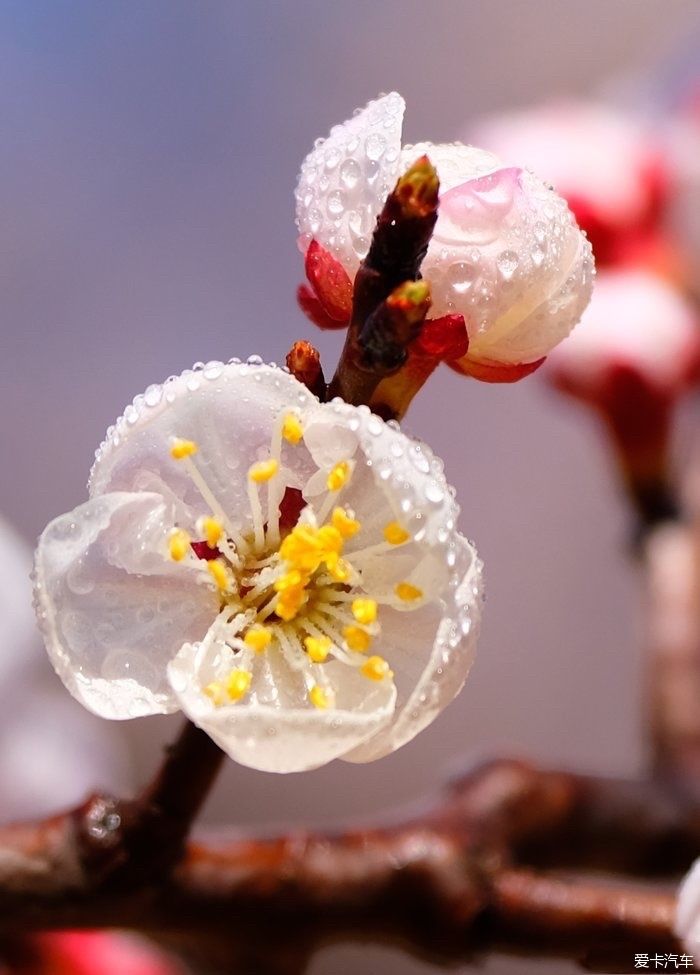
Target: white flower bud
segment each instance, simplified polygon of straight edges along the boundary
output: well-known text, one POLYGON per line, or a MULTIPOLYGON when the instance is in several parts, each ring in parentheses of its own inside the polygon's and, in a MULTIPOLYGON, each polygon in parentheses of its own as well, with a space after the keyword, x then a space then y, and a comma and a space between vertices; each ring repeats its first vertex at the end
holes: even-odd
POLYGON ((431 285, 434 318, 449 313, 463 314, 471 343, 467 354, 457 365, 462 371, 488 378, 489 370, 514 369, 538 362, 574 328, 589 298, 594 267, 589 243, 578 228, 565 202, 534 175, 516 166, 504 166, 497 157, 483 150, 459 144, 400 146, 404 101, 396 92, 371 103, 344 125, 335 126, 326 140, 321 140, 303 162, 296 193, 300 247, 304 252, 313 238, 330 251, 353 277, 369 247, 375 219, 399 175, 422 154, 427 154, 437 169, 441 185, 439 217, 421 272, 431 285))

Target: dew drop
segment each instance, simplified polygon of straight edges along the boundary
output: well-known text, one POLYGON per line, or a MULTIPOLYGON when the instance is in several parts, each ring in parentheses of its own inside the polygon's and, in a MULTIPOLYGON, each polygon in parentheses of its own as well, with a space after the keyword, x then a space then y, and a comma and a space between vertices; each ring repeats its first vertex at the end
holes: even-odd
POLYGON ((503 279, 507 281, 511 279, 517 269, 519 261, 518 255, 515 251, 507 250, 499 254, 497 260, 497 267, 499 272, 503 279))
POLYGON ((386 148, 386 141, 384 137, 377 133, 371 133, 367 138, 365 142, 365 152, 369 160, 374 161, 378 160, 382 155, 386 148))
POLYGON ((343 197, 340 191, 335 191, 328 195, 327 206, 328 211, 331 216, 340 216, 344 211, 345 207, 343 197))
POLYGON ((434 504, 440 504, 444 499, 444 493, 439 484, 435 481, 430 481, 425 488, 425 496, 428 501, 434 504))
POLYGON ((361 170, 359 164, 353 159, 347 159, 342 165, 339 172, 341 182, 346 189, 353 190, 357 185, 361 176, 361 170))
POLYGON ((144 394, 144 402, 149 407, 155 407, 161 400, 163 393, 162 386, 156 384, 149 385, 144 394))
POLYGON ((478 269, 475 265, 465 262, 455 262, 448 268, 447 275, 447 279, 450 285, 455 292, 460 295, 465 294, 471 289, 478 275, 478 269))
POLYGON ((204 371, 205 379, 212 380, 219 378, 223 371, 223 363, 219 361, 211 361, 206 364, 204 371))

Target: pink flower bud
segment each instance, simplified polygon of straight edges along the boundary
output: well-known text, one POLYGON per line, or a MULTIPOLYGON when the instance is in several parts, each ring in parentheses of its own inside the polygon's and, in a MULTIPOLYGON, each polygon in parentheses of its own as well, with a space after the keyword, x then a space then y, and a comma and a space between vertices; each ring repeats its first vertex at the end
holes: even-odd
POLYGON ((623 371, 663 399, 673 400, 698 378, 700 367, 700 323, 693 307, 678 290, 658 276, 642 270, 618 270, 599 274, 591 301, 578 328, 549 358, 548 376, 557 385, 578 398, 592 402, 603 402, 616 395, 615 382, 623 371))
POLYGON ((642 270, 607 271, 599 275, 591 302, 577 330, 550 356, 547 373, 551 382, 563 391, 595 408, 605 422, 615 447, 624 477, 637 498, 648 499, 667 476, 671 420, 676 401, 685 390, 700 377, 700 324, 693 308, 680 292, 660 277, 642 270))

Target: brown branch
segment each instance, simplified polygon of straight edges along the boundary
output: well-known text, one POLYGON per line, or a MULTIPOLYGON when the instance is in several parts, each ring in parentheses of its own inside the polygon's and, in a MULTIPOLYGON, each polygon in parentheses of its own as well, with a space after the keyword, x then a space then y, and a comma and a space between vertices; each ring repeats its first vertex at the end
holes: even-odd
POLYGON ((187 720, 175 742, 167 748, 165 759, 154 779, 135 801, 121 801, 108 796, 94 796, 72 816, 78 854, 84 873, 92 884, 111 889, 130 889, 164 878, 182 858, 186 841, 194 821, 222 765, 224 754, 208 735, 187 720))
MULTIPOLYGON (((572 845, 591 854, 591 862, 616 866, 620 859, 617 847, 646 850, 651 864, 673 837, 686 862, 700 851, 698 808, 675 804, 651 787, 642 790, 564 773, 539 771, 521 763, 506 761, 485 765, 452 786, 437 804, 408 820, 335 834, 299 833, 269 839, 239 838, 221 845, 190 843, 173 872, 142 869, 106 872, 105 864, 121 863, 144 850, 132 842, 129 805, 107 800, 111 814, 123 818, 106 830, 95 829, 95 799, 72 813, 38 824, 0 830, 0 930, 15 932, 40 928, 126 926, 160 936, 172 943, 205 945, 237 973, 264 969, 254 960, 271 941, 300 964, 316 946, 337 938, 389 939, 437 961, 452 962, 486 950, 556 954, 610 971, 611 958, 646 950, 680 951, 671 933, 673 895, 633 884, 611 887, 552 877, 522 865, 572 845), (641 821, 637 815, 641 804, 650 810, 641 821), (603 955, 592 959, 594 945, 603 955)), ((161 810, 170 788, 156 790, 161 810)))
POLYGON ((694 789, 696 796, 700 796, 700 525, 691 523, 667 521, 648 535, 644 549, 644 562, 647 580, 649 651, 650 658, 647 691, 650 709, 649 733, 654 772, 681 788, 694 789))

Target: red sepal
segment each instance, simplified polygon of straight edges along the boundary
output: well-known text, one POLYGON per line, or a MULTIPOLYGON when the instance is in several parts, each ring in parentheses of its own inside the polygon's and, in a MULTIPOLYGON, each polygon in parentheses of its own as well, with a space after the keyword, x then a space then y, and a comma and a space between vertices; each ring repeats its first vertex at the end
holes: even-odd
POLYGON ((315 325, 324 330, 335 330, 347 327, 348 321, 341 322, 334 320, 327 314, 318 298, 313 293, 309 287, 305 284, 300 284, 297 290, 297 303, 308 319, 315 325))
POLYGON ((460 314, 449 314, 439 318, 427 320, 424 324, 418 337, 412 345, 410 350, 418 355, 427 356, 445 361, 460 359, 466 355, 468 350, 469 340, 464 316, 460 314))
POLYGON ((536 371, 545 362, 546 356, 531 363, 507 364, 485 361, 463 360, 447 363, 451 368, 460 373, 487 383, 514 383, 536 371))
POLYGON ((327 315, 336 322, 347 324, 350 318, 352 307, 353 285, 342 264, 328 251, 316 241, 312 240, 307 251, 305 261, 305 272, 308 280, 327 315))

